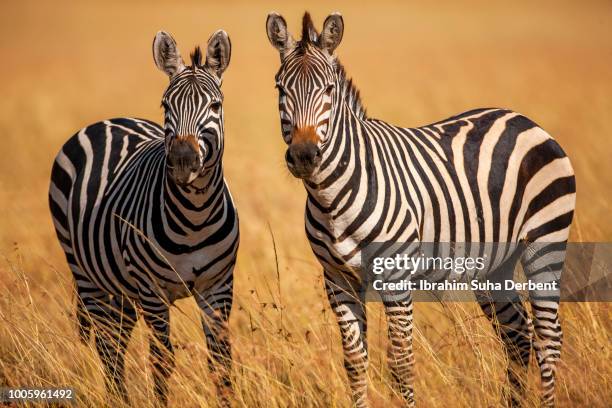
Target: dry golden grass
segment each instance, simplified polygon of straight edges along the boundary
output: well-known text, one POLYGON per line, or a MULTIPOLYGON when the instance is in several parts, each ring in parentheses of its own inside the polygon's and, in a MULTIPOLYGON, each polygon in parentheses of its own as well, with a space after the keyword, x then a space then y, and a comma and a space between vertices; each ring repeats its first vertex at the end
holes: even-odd
MULTIPOLYGON (((0 132, 3 150, 0 174, 0 386, 75 386, 81 405, 100 406, 105 400, 100 364, 92 348, 79 344, 74 322, 71 277, 55 238, 47 206, 47 188, 52 159, 62 144, 78 128, 104 118, 128 115, 161 120, 159 101, 167 80, 153 65, 150 46, 154 33, 161 28, 173 33, 185 56, 196 43, 203 44, 215 28, 226 28, 234 45, 232 62, 225 78, 226 147, 225 172, 241 215, 241 247, 236 274, 235 306, 230 323, 234 347, 236 404, 240 406, 349 406, 337 327, 324 297, 320 271, 303 234, 304 188, 285 171, 273 80, 279 57, 265 39, 264 19, 272 8, 283 13, 296 33, 304 5, 196 1, 180 4, 103 2, 97 3, 20 2, 3 5, 0 15, 2 97, 0 101, 0 132), (279 280, 269 226, 277 242, 279 280)), ((611 3, 507 2, 412 4, 375 2, 363 5, 318 3, 308 5, 318 23, 335 8, 344 13, 346 29, 339 55, 360 88, 370 114, 407 127, 425 124, 474 107, 503 105, 528 115, 551 133, 566 150, 576 168, 579 206, 571 239, 578 241, 611 241, 612 224, 609 220, 612 164, 609 114, 612 110, 612 67, 611 3)), ((417 304, 416 313, 417 399, 423 407, 486 407, 496 405, 503 376, 501 351, 488 323, 473 304, 417 304)), ((557 395, 560 406, 605 407, 612 398, 610 379, 610 310, 608 304, 566 304, 562 307, 565 341, 557 395)), ((170 382, 170 406, 214 406, 213 388, 206 369, 205 346, 194 302, 180 300, 172 314, 172 338, 177 350, 177 369, 170 382)), ((383 313, 378 305, 370 304, 371 398, 374 407, 398 404, 388 384, 383 313)), ((147 333, 140 322, 131 341, 126 377, 134 407, 152 403, 151 379, 147 363, 147 333)), ((538 379, 533 366, 530 389, 534 392, 538 379)))

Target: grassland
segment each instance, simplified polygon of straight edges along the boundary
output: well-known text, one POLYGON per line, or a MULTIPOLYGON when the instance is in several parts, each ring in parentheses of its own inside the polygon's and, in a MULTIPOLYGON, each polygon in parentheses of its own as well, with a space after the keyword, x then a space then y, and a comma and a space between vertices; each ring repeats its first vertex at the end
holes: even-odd
MULTIPOLYGON (((225 173, 240 211, 242 240, 236 275, 236 301, 230 324, 236 363, 236 406, 265 407, 349 406, 337 329, 324 296, 320 271, 303 234, 304 190, 285 170, 273 79, 279 57, 265 39, 264 18, 273 8, 283 13, 296 33, 304 4, 244 2, 135 3, 111 2, 21 2, 2 5, 0 16, 1 94, 0 113, 0 385, 75 386, 81 405, 99 406, 104 402, 102 372, 93 348, 79 344, 74 322, 71 278, 53 232, 46 199, 51 161, 63 142, 80 127, 103 118, 131 115, 161 121, 160 97, 167 80, 153 65, 150 45, 156 30, 164 29, 174 34, 185 58, 193 45, 203 44, 216 28, 228 30, 235 48, 224 82, 226 126, 225 173), (277 263, 271 234, 276 240, 277 263)), ((573 161, 578 182, 578 206, 572 236, 573 241, 612 241, 610 206, 611 181, 612 43, 609 26, 612 15, 611 2, 484 2, 412 3, 376 1, 365 4, 309 2, 309 8, 319 25, 330 11, 341 10, 347 30, 337 53, 359 86, 370 115, 406 126, 422 125, 474 107, 497 106, 510 107, 534 119, 558 140, 573 161)), ((503 376, 501 352, 488 323, 471 304, 418 304, 416 310, 417 398, 423 407, 487 407, 496 405, 503 376)), ((612 399, 610 376, 610 304, 563 304, 562 317, 566 334, 557 395, 560 406, 606 407, 612 399)), ((170 404, 176 407, 214 406, 213 388, 206 367, 206 349, 194 302, 179 301, 172 313, 172 338, 177 350, 177 369, 172 378, 170 404)), ((399 405, 391 389, 385 361, 386 338, 381 307, 370 304, 371 400, 374 407, 399 405)), ((126 377, 134 406, 146 406, 153 401, 144 326, 140 323, 130 345, 126 377)), ((531 392, 536 390, 537 372, 531 368, 531 392)))

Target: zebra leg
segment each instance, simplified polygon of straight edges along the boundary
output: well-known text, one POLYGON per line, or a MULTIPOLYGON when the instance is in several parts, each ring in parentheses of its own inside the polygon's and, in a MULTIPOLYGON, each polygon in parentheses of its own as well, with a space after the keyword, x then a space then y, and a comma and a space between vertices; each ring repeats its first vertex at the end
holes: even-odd
POLYGON ((229 398, 232 392, 231 374, 232 362, 228 322, 232 306, 232 282, 230 277, 230 283, 223 286, 222 290, 217 290, 206 297, 198 297, 198 304, 202 312, 202 323, 210 355, 208 362, 210 370, 213 376, 219 398, 219 405, 223 407, 230 407, 231 405, 229 398))
POLYGON ((519 301, 509 302, 485 300, 483 296, 479 301, 482 310, 492 323, 504 346, 504 350, 508 359, 507 380, 509 387, 505 387, 502 394, 506 404, 511 407, 520 406, 524 393, 531 348, 531 339, 530 320, 523 303, 519 301))
MULTIPOLYGON (((546 407, 554 407, 556 369, 557 363, 560 359, 562 343, 562 331, 558 313, 560 297, 560 290, 551 291, 533 291, 529 293, 534 323, 534 347, 540 371, 542 392, 541 397, 541 406, 546 407)), ((527 279, 536 282, 550 282, 554 281, 558 284, 565 259, 566 241, 561 243, 535 244, 530 244, 524 254, 521 260, 527 279)))
POLYGON ((145 320, 147 324, 152 331, 152 336, 150 340, 150 357, 153 371, 154 385, 154 389, 159 407, 167 406, 168 399, 167 390, 167 379, 172 374, 175 364, 175 359, 173 347, 170 341, 170 325, 169 320, 170 314, 168 305, 161 301, 154 303, 149 301, 145 304, 141 303, 145 320))
MULTIPOLYGON (((477 291, 475 292, 476 298, 481 308, 492 324, 501 341, 508 361, 507 370, 507 382, 503 389, 502 395, 503 401, 506 405, 512 407, 521 406, 524 395, 532 343, 531 321, 524 304, 515 290, 507 290, 505 291, 497 291, 493 294, 477 291)), ((507 260, 487 275, 489 281, 498 283, 504 288, 504 280, 513 279, 517 262, 521 254, 520 251, 515 250, 507 260)))
POLYGON ((106 389, 109 394, 116 395, 127 403, 128 399, 127 392, 124 381, 125 361, 125 354, 131 334, 137 320, 136 311, 130 300, 123 296, 114 296, 107 304, 98 303, 98 308, 92 308, 90 303, 84 300, 85 307, 94 318, 96 330, 96 347, 101 360, 104 366, 106 389))
POLYGON ((89 342, 92 327, 96 329, 95 338, 97 351, 104 366, 106 391, 110 394, 116 395, 127 403, 128 397, 124 382, 124 355, 134 326, 137 319, 135 310, 130 301, 122 296, 111 297, 108 293, 98 288, 81 270, 78 266, 71 249, 66 247, 65 251, 68 264, 72 272, 75 283, 77 296, 76 303, 76 314, 80 339, 86 346, 89 342))
POLYGON ((105 308, 109 303, 109 297, 107 293, 101 290, 82 272, 74 255, 70 241, 58 232, 68 265, 72 273, 75 284, 76 296, 76 317, 80 340, 83 344, 88 345, 90 337, 92 325, 92 317, 95 315, 105 316, 109 311, 105 308))
POLYGON ((70 267, 73 271, 73 276, 75 280, 76 292, 76 316, 80 339, 83 344, 87 345, 89 342, 94 317, 105 318, 109 313, 108 306, 110 302, 110 296, 105 292, 101 290, 81 274, 77 267, 70 264, 70 267))
POLYGON ((353 406, 359 408, 364 408, 368 406, 367 395, 367 371, 368 363, 367 340, 367 325, 365 305, 358 291, 354 289, 356 285, 340 285, 325 278, 327 296, 331 307, 335 314, 340 330, 342 339, 344 359, 344 366, 347 373, 352 396, 353 406))
POLYGON ((385 302, 384 305, 387 318, 389 342, 388 347, 388 360, 394 383, 402 397, 408 406, 415 406, 413 384, 414 374, 413 370, 414 366, 414 359, 412 343, 413 315, 413 307, 411 295, 408 299, 400 302, 385 302))

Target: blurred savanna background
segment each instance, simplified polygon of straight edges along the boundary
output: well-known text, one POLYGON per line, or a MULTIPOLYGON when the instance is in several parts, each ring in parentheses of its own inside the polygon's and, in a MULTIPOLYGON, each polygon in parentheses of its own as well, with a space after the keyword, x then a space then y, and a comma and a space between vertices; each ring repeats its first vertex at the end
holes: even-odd
MULTIPOLYGON (((132 116, 162 121, 160 99, 168 78, 153 65, 151 39, 160 28, 173 34, 185 59, 195 44, 205 45, 210 34, 220 27, 229 33, 233 46, 231 64, 224 77, 226 133, 225 173, 241 216, 241 247, 235 275, 235 305, 230 322, 235 361, 235 406, 254 407, 350 406, 338 330, 324 295, 321 269, 312 254, 303 231, 304 188, 286 171, 273 77, 279 65, 278 53, 269 45, 265 32, 266 13, 275 9, 286 17, 290 30, 299 37, 301 15, 308 8, 319 28, 330 11, 341 11, 345 22, 344 40, 336 52, 359 88, 370 115, 404 127, 424 125, 475 107, 501 106, 516 110, 536 121, 560 142, 576 169, 578 206, 571 237, 572 241, 611 241, 612 107, 612 5, 611 1, 477 2, 258 2, 254 1, 130 2, 3 2, 0 14, 0 147, 0 386, 74 386, 81 407, 105 404, 103 375, 93 346, 80 345, 75 325, 71 276, 55 237, 47 205, 47 191, 52 160, 66 139, 83 126, 105 118, 132 116)), ((474 304, 417 304, 416 309, 416 394, 420 407, 497 407, 504 376, 502 351, 489 324, 474 304)), ((560 407, 606 407, 612 399, 610 359, 610 304, 562 304, 561 315, 565 334, 557 397, 560 407)), ((214 389, 207 370, 205 342, 194 301, 178 301, 172 312, 172 339, 177 351, 177 368, 170 381, 171 407, 215 406, 214 389)), ((373 406, 399 406, 386 365, 386 332, 381 305, 369 304, 370 400, 373 406)), ((147 332, 141 321, 131 340, 127 368, 127 382, 133 406, 149 406, 154 401, 148 362, 147 332)), ((530 370, 528 406, 536 406, 539 377, 534 363, 530 370)))

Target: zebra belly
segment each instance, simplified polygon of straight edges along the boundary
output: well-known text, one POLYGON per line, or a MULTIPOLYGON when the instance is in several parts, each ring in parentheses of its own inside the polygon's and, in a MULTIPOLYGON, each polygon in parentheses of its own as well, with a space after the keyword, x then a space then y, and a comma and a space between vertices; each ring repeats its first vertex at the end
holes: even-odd
POLYGON ((183 254, 175 258, 171 256, 169 260, 172 266, 171 275, 173 280, 179 282, 173 283, 164 283, 169 299, 174 300, 190 296, 193 294, 203 294, 210 288, 218 276, 226 270, 221 267, 207 267, 216 256, 211 250, 203 249, 189 254, 183 254))
POLYGON ((170 302, 196 294, 205 293, 222 276, 228 271, 228 264, 232 264, 235 257, 226 257, 222 261, 211 264, 220 254, 230 250, 233 241, 229 235, 227 240, 222 242, 220 246, 195 249, 191 252, 176 254, 172 254, 162 249, 161 245, 152 238, 148 239, 148 246, 146 250, 141 249, 136 253, 132 247, 124 255, 131 281, 138 285, 137 276, 149 276, 151 282, 147 288, 161 293, 170 302), (156 260, 148 263, 149 268, 136 267, 136 259, 142 258, 144 253, 156 253, 156 260))

